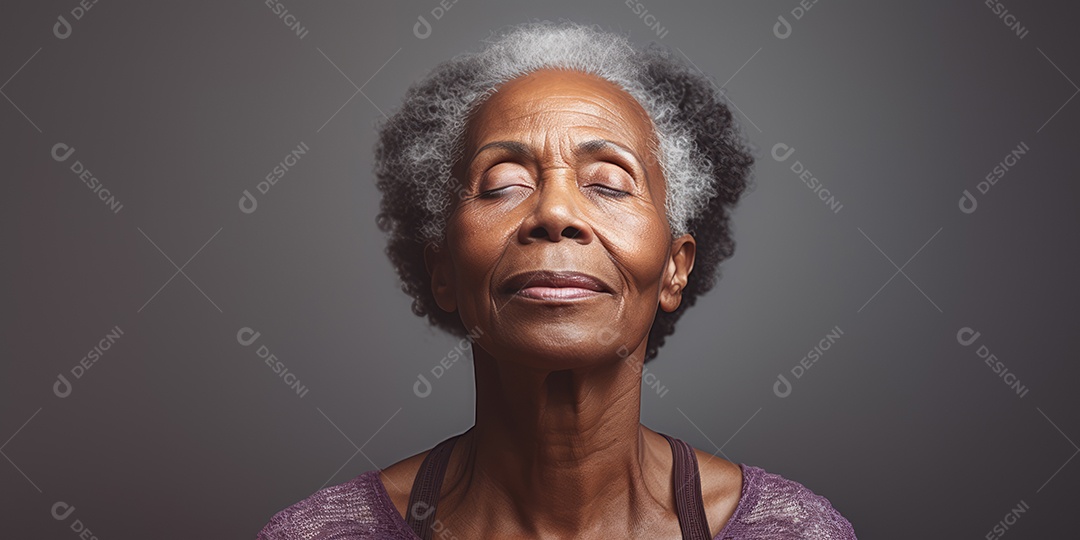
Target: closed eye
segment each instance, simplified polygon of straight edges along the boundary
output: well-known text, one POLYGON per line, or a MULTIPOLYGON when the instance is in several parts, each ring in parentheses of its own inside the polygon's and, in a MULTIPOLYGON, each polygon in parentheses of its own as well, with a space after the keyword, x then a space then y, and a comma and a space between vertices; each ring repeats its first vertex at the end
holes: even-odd
POLYGON ((478 196, 478 198, 486 199, 490 199, 495 198, 502 196, 504 191, 509 188, 514 186, 510 185, 499 188, 489 190, 481 192, 478 196))
POLYGON ((619 198, 631 195, 631 193, 613 188, 602 184, 591 184, 586 187, 594 187, 605 194, 611 196, 619 198))
POLYGON ((633 175, 619 164, 608 161, 597 161, 585 165, 580 172, 580 177, 584 186, 590 188, 595 188, 593 192, 612 198, 621 198, 631 195, 635 184, 633 175))

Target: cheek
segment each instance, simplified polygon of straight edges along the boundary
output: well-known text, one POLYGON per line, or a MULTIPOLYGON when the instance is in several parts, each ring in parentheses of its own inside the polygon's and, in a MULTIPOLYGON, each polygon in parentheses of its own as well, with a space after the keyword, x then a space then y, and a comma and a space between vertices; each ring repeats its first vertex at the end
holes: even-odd
POLYGON ((490 281, 495 267, 503 255, 512 229, 503 223, 484 218, 476 213, 470 214, 463 213, 448 224, 447 235, 452 255, 455 274, 456 292, 459 308, 464 311, 475 311, 472 307, 485 303, 490 299, 490 281))
POLYGON ((603 228, 602 236, 609 252, 626 277, 632 294, 656 290, 667 261, 667 253, 670 247, 670 240, 666 222, 653 213, 622 212, 612 216, 609 224, 603 228))

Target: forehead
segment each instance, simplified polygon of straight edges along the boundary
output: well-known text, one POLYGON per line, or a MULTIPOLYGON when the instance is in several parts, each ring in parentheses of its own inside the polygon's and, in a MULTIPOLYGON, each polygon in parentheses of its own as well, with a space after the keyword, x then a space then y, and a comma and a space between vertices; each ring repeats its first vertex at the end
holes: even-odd
POLYGON ((563 135, 597 136, 623 145, 644 155, 653 141, 652 123, 646 112, 634 98, 615 84, 597 76, 577 71, 543 69, 501 84, 496 93, 478 109, 469 122, 467 146, 473 150, 491 141, 509 139, 528 143, 533 139, 563 135))

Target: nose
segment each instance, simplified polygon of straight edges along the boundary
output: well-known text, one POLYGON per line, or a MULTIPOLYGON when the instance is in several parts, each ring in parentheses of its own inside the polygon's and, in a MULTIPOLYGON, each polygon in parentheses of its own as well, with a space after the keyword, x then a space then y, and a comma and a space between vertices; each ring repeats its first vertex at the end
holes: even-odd
POLYGON ((565 238, 581 244, 592 243, 594 233, 588 223, 584 220, 580 203, 581 194, 573 173, 561 173, 551 174, 539 184, 535 206, 523 222, 519 232, 519 242, 528 243, 546 239, 556 243, 565 238))

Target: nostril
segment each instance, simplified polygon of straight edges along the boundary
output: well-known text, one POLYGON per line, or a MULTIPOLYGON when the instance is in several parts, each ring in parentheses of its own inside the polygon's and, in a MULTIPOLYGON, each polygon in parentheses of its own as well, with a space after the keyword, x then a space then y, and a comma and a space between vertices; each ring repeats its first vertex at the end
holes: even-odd
MULTIPOLYGON (((560 236, 570 239, 578 238, 581 234, 581 229, 571 226, 566 226, 561 232, 560 236)), ((549 238, 550 236, 546 227, 542 226, 537 226, 532 229, 529 234, 529 238, 549 238)))

